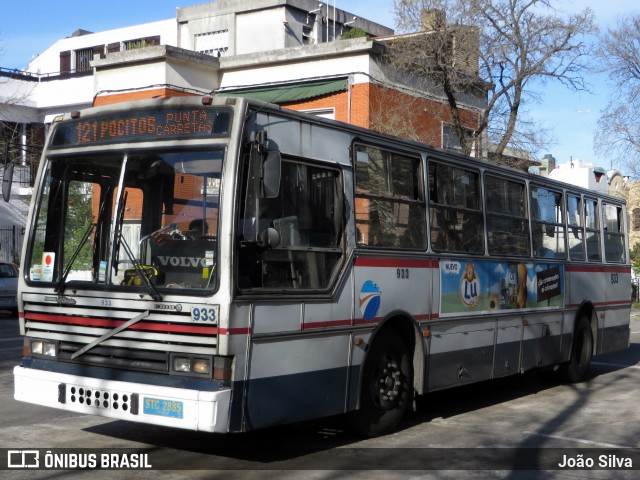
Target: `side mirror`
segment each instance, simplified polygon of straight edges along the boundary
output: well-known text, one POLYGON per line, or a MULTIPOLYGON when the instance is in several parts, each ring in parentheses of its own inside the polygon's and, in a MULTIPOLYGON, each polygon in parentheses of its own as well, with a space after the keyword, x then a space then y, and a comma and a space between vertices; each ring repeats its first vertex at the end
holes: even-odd
POLYGON ((274 198, 278 196, 281 176, 281 156, 279 151, 268 151, 265 161, 263 162, 262 173, 262 198, 274 198))
POLYGON ((277 247, 280 243, 281 239, 280 235, 276 229, 270 227, 261 231, 258 235, 258 244, 263 247, 273 248, 277 247))
POLYGON ((2 192, 3 198, 5 202, 9 202, 10 198, 13 178, 14 164, 12 163, 5 164, 2 185, 2 192))

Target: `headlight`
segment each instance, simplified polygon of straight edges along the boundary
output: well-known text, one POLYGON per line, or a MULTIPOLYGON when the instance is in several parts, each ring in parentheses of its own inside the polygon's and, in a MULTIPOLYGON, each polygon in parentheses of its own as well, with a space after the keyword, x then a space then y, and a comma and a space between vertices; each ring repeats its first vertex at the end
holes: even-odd
POLYGON ((55 357, 56 355, 56 348, 55 344, 47 342, 43 342, 43 355, 55 357))
POLYGON ((211 363, 209 359, 199 358, 195 358, 193 364, 193 372, 199 374, 209 374, 211 370, 211 363))
POLYGON ((35 340, 31 342, 31 346, 30 350, 32 354, 52 357, 56 357, 56 345, 54 342, 50 342, 41 340, 35 340))
POLYGON ((206 377, 211 378, 213 367, 213 361, 212 357, 207 357, 192 355, 186 355, 182 352, 177 354, 172 354, 170 363, 171 365, 171 373, 181 375, 208 376, 206 377))
POLYGON ((173 371, 186 373, 190 372, 191 368, 191 362, 190 358, 186 357, 173 357, 173 371))

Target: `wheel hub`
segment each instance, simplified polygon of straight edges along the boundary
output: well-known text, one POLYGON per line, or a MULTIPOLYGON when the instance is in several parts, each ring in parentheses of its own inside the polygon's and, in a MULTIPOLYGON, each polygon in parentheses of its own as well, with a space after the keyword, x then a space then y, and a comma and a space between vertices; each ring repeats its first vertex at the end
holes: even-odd
POLYGON ((385 357, 382 361, 372 382, 372 391, 374 402, 378 407, 387 410, 395 407, 399 402, 401 397, 403 381, 403 376, 397 361, 392 357, 385 357))

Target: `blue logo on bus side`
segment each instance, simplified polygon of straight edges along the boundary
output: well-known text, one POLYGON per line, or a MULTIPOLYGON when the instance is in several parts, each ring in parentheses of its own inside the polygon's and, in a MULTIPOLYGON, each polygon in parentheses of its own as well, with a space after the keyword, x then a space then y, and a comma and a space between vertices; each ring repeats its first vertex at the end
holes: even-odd
POLYGON ((381 292, 379 286, 369 280, 364 283, 361 289, 360 298, 360 309, 364 319, 370 321, 375 318, 379 310, 381 303, 381 292))

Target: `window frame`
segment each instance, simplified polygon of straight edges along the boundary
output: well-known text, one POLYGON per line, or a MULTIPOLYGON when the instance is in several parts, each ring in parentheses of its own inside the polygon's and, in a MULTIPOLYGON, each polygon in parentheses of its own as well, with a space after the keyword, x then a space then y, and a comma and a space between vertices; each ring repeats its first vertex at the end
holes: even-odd
MULTIPOLYGON (((342 204, 333 206, 335 215, 340 214, 340 231, 335 233, 336 246, 320 245, 308 245, 292 242, 302 231, 300 225, 292 230, 291 236, 283 236, 282 228, 287 228, 288 224, 284 223, 264 225, 264 227, 278 231, 280 243, 274 246, 265 246, 244 238, 243 215, 249 215, 245 206, 248 184, 248 166, 250 154, 242 155, 243 160, 239 175, 236 220, 237 227, 234 254, 237 258, 233 271, 237 294, 243 296, 259 296, 281 292, 294 296, 326 295, 334 289, 344 267, 347 256, 346 248, 347 226, 344 213, 347 202, 344 192, 344 171, 339 165, 323 162, 319 162, 289 154, 282 154, 282 165, 302 165, 309 168, 333 172, 337 191, 333 193, 342 204), (265 285, 265 275, 272 280, 278 280, 278 276, 269 273, 270 268, 288 261, 293 272, 295 262, 303 262, 306 256, 306 266, 310 266, 310 256, 316 254, 315 266, 308 271, 310 279, 313 270, 322 264, 320 255, 338 255, 331 271, 327 273, 325 286, 298 286, 295 279, 291 278, 292 285, 265 285), (254 269, 241 258, 248 256, 255 260, 258 267, 254 265, 254 269)), ((281 178, 277 199, 283 200, 283 179, 281 178)), ((274 199, 258 198, 257 202, 268 202, 274 199)), ((308 191, 307 208, 312 194, 308 191)), ((289 217, 278 217, 277 220, 287 220, 289 217)), ((269 203, 259 204, 260 208, 265 207, 269 203)))
POLYGON ((584 201, 584 200, 581 194, 571 191, 565 191, 565 221, 567 228, 566 238, 568 259, 574 261, 586 262, 587 260, 585 236, 584 201), (576 198, 578 202, 576 211, 578 215, 579 224, 575 224, 570 222, 571 217, 570 214, 569 202, 570 198, 576 198), (575 230, 579 233, 580 254, 573 255, 570 238, 572 234, 575 236, 575 230))
MULTIPOLYGON (((429 198, 428 204, 429 218, 428 222, 429 228, 429 237, 432 251, 439 253, 461 253, 477 255, 483 255, 486 249, 485 228, 485 215, 482 186, 482 175, 479 169, 475 169, 465 165, 461 165, 434 157, 427 158, 427 183, 429 198), (481 230, 480 236, 481 240, 480 244, 480 248, 474 250, 460 249, 439 248, 433 238, 434 230, 434 214, 437 219, 438 213, 444 214, 446 217, 448 212, 457 217, 460 213, 464 214, 469 213, 473 215, 479 215, 479 226, 481 230), (432 184, 431 186, 432 165, 441 165, 447 168, 463 171, 474 176, 476 181, 476 194, 475 198, 477 209, 466 206, 462 207, 451 204, 437 202, 432 199, 432 184), (438 212, 439 207, 442 212, 438 212)), ((460 224, 457 222, 449 226, 460 227, 461 229, 459 239, 462 245, 466 244, 464 233, 464 223, 460 224)), ((443 228, 441 231, 446 233, 448 231, 443 228)))
POLYGON ((351 146, 352 162, 354 169, 353 192, 356 235, 356 248, 426 251, 428 245, 427 236, 427 221, 424 171, 425 159, 418 153, 395 148, 389 146, 361 140, 355 140, 351 146), (413 180, 414 198, 409 198, 405 195, 393 195, 394 180, 393 176, 394 168, 386 168, 386 189, 384 193, 359 191, 358 179, 359 175, 358 158, 359 148, 370 149, 376 149, 385 155, 382 160, 385 164, 389 164, 395 156, 416 162, 410 167, 415 173, 413 180), (382 222, 379 217, 379 211, 371 207, 372 203, 379 205, 390 204, 394 215, 398 221, 389 223, 396 232, 395 234, 383 232, 382 222), (407 207, 407 222, 404 226, 404 231, 402 235, 398 234, 398 229, 403 228, 400 219, 402 205, 407 207), (408 212, 413 207, 420 213, 421 217, 411 230, 411 221, 416 218, 408 212), (375 243, 376 234, 369 234, 373 227, 381 229, 380 240, 375 243), (366 203, 368 207, 366 213, 360 210, 360 206, 366 203), (371 220, 372 212, 378 212, 378 220, 371 220), (360 219, 363 213, 367 215, 367 219, 360 219), (364 232, 359 228, 360 223, 363 227, 364 232))
MULTIPOLYGON (((531 246, 534 258, 539 259, 567 259, 566 219, 565 202, 566 195, 561 189, 557 188, 549 187, 543 184, 532 182, 529 185, 529 192, 530 224, 532 239, 531 246), (560 195, 560 202, 555 202, 556 221, 553 222, 548 220, 535 218, 533 204, 534 206, 534 191, 538 191, 541 189, 551 194, 560 195), (552 228, 554 229, 554 235, 558 235, 559 231, 562 233, 562 248, 559 250, 548 249, 549 252, 542 251, 536 247, 536 239, 535 235, 538 228, 536 227, 540 227, 543 236, 554 236, 548 235, 548 231, 552 228), (558 221, 557 216, 558 212, 562 218, 558 221), (547 254, 553 252, 553 255, 547 254)), ((545 249, 543 239, 541 245, 545 249)), ((540 206, 540 199, 536 201, 540 206)))
POLYGON ((600 202, 598 198, 587 196, 583 196, 583 209, 586 253, 587 261, 595 263, 602 263, 604 258, 602 244, 602 225, 601 214, 599 206, 600 202), (595 223, 595 228, 589 227, 587 220, 587 210, 589 202, 593 202, 594 207, 595 223), (590 254, 589 245, 590 245, 588 235, 591 233, 596 235, 597 254, 598 254, 597 258, 590 254))
POLYGON ((484 205, 485 225, 487 241, 487 251, 490 256, 497 256, 531 257, 531 223, 530 223, 528 186, 524 179, 511 179, 507 177, 499 172, 489 171, 484 171, 482 186, 484 194, 484 205), (489 205, 490 196, 488 192, 487 181, 488 178, 493 178, 505 182, 515 184, 522 187, 522 214, 520 215, 493 210, 489 205), (503 240, 511 237, 510 231, 500 231, 490 228, 490 223, 498 219, 507 220, 515 220, 528 230, 522 235, 522 239, 526 241, 526 248, 518 247, 517 243, 513 244, 503 241, 493 239, 495 233, 500 232, 504 235, 503 240), (506 247, 513 247, 509 252, 506 247))
POLYGON ((625 229, 624 210, 622 205, 604 200, 601 202, 602 208, 602 223, 603 229, 602 233, 604 250, 604 261, 607 263, 624 264, 626 262, 625 229), (608 219, 606 211, 608 207, 614 208, 616 212, 618 231, 613 232, 608 229, 608 219), (610 259, 610 254, 616 254, 612 249, 616 245, 620 249, 618 259, 610 259), (617 237, 618 241, 614 243, 609 240, 616 239, 617 237))

